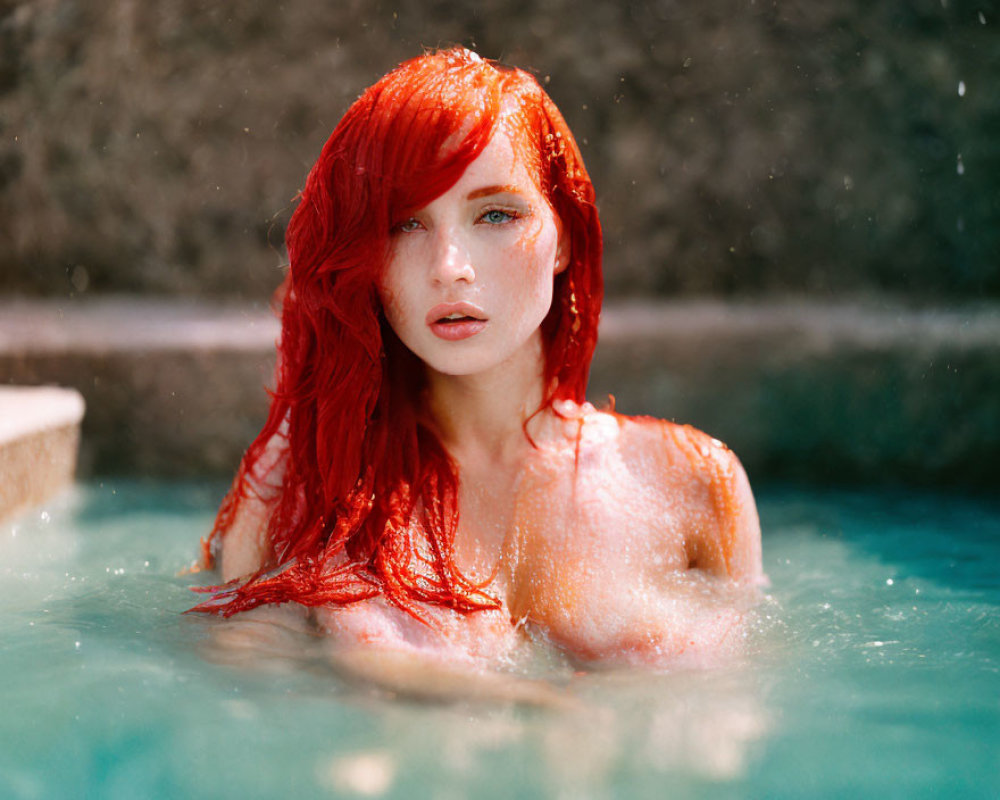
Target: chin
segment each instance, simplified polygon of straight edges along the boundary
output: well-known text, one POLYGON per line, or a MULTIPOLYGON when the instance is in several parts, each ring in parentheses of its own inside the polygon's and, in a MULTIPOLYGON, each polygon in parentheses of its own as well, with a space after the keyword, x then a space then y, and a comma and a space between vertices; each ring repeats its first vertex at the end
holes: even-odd
POLYGON ((488 358, 470 354, 466 356, 458 356, 450 358, 421 359, 428 368, 440 374, 458 377, 470 376, 483 373, 498 365, 502 362, 494 358, 488 358))

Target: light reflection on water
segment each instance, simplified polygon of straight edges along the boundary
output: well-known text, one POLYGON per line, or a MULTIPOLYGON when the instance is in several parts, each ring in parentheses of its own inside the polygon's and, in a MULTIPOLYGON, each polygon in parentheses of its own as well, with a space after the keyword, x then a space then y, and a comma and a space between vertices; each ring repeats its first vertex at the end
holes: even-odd
POLYGON ((118 484, 86 487, 39 512, 0 528, 0 737, 0 795, 7 797, 92 796, 402 797, 777 797, 867 795, 909 796, 936 790, 984 798, 1000 793, 1000 769, 1000 507, 979 501, 911 494, 764 492, 761 497, 766 567, 773 584, 759 610, 752 651, 744 661, 714 670, 652 674, 620 671, 579 674, 564 666, 547 665, 549 679, 573 704, 557 711, 507 705, 419 703, 343 682, 331 672, 312 639, 290 632, 285 642, 231 644, 239 625, 179 613, 196 601, 188 589, 198 578, 176 574, 191 561, 224 486, 118 484))

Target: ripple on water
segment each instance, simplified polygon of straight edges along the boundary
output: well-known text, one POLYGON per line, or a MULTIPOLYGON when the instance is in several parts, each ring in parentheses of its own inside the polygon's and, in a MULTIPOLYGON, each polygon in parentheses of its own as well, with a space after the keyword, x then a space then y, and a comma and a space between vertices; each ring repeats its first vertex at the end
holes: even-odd
POLYGON ((998 696, 1000 513, 994 505, 952 497, 776 492, 761 495, 768 596, 754 611, 750 655, 719 669, 653 673, 624 670, 582 671, 562 660, 534 662, 531 668, 576 702, 558 713, 514 706, 408 703, 340 682, 326 667, 313 639, 290 637, 279 653, 250 648, 241 661, 218 659, 219 620, 181 615, 192 602, 193 577, 178 577, 210 522, 217 495, 177 484, 144 489, 119 485, 115 496, 91 486, 69 503, 0 530, 0 699, 6 712, 0 716, 0 794, 18 797, 129 792, 148 797, 226 795, 411 797, 414 785, 439 796, 511 797, 661 797, 666 786, 678 797, 915 794, 947 788, 981 797, 1000 794, 995 765, 1000 709, 983 699, 998 696), (840 765, 851 763, 850 786, 840 765))

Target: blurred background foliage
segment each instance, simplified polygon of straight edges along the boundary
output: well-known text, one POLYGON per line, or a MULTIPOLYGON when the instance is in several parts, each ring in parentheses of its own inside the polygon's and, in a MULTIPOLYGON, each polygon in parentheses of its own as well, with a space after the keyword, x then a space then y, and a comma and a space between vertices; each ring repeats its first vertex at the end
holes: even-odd
POLYGON ((607 2, 596 0, 367 1, 360 0, 215 3, 204 0, 28 0, 0 4, 0 292, 61 297, 109 291, 265 300, 281 278, 283 230, 310 165, 351 100, 388 69, 428 47, 460 43, 533 72, 546 85, 578 138, 594 180, 606 231, 606 273, 611 296, 810 294, 880 294, 918 303, 996 298, 1000 293, 1000 5, 994 0, 825 0, 819 3, 746 0, 607 2))

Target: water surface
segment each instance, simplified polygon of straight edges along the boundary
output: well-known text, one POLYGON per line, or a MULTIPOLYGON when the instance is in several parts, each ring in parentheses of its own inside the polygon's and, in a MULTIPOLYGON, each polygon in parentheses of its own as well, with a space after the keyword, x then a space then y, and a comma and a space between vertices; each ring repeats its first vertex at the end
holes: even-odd
POLYGON ((428 797, 704 798, 787 797, 998 797, 1000 789, 1000 505, 983 500, 922 493, 860 493, 771 489, 759 493, 770 594, 760 608, 753 651, 743 663, 705 672, 572 674, 556 668, 549 677, 578 707, 558 712, 502 705, 438 704, 400 700, 342 681, 308 650, 234 660, 223 645, 226 628, 214 619, 180 613, 197 600, 189 589, 199 578, 177 574, 192 561, 224 485, 105 483, 87 485, 0 529, 0 796, 13 798, 428 797))

